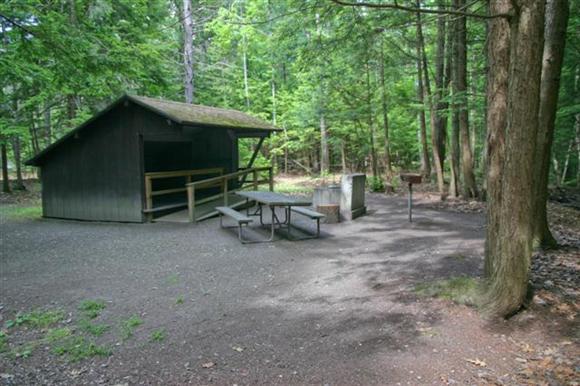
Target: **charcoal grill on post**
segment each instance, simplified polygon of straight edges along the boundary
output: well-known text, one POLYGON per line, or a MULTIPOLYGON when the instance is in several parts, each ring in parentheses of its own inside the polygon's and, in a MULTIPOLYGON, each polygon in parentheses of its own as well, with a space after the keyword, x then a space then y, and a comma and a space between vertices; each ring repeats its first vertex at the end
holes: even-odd
POLYGON ((403 182, 407 182, 408 186, 408 214, 409 222, 412 222, 412 188, 413 184, 420 184, 422 181, 422 177, 420 174, 412 173, 401 173, 400 178, 403 182))

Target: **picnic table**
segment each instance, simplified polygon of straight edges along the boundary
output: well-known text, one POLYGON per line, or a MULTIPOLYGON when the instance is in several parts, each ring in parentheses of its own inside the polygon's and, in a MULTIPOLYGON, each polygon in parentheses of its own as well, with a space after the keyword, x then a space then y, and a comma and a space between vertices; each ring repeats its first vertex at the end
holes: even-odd
POLYGON ((259 216, 261 225, 270 225, 271 231, 270 239, 264 241, 268 242, 274 240, 274 234, 276 227, 280 228, 287 227, 288 236, 290 237, 291 217, 292 207, 306 207, 311 206, 311 200, 304 198, 299 198, 268 191, 240 191, 235 193, 242 197, 246 198, 246 202, 255 201, 257 205, 257 208, 255 212, 251 214, 249 212, 249 208, 247 205, 247 214, 250 215, 259 216), (263 207, 266 206, 271 210, 271 220, 269 224, 265 224, 263 220, 263 207), (276 207, 284 208, 285 216, 284 221, 280 221, 276 213, 276 207))

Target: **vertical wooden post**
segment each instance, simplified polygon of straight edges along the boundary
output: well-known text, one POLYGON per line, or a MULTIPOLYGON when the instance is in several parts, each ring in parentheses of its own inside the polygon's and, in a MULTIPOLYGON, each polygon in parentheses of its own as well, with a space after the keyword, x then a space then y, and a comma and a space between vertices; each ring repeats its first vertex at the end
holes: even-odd
POLYGON ((196 222, 195 213, 195 190, 194 186, 187 185, 188 203, 188 210, 189 222, 194 223, 196 222))
POLYGON ((253 186, 254 190, 258 190, 258 171, 255 169, 252 170, 253 180, 253 186))
POLYGON ((274 191, 274 187, 273 172, 273 168, 271 165, 268 170, 269 176, 269 189, 270 191, 274 191))
POLYGON ((223 193, 224 197, 223 195, 224 206, 229 206, 228 187, 228 182, 227 178, 224 178, 222 181, 223 193))
MULTIPOLYGON (((150 177, 149 176, 145 176, 145 187, 146 209, 148 210, 152 209, 152 182, 150 177)), ((146 218, 147 222, 151 222, 153 218, 153 216, 151 213, 147 213, 146 218)))

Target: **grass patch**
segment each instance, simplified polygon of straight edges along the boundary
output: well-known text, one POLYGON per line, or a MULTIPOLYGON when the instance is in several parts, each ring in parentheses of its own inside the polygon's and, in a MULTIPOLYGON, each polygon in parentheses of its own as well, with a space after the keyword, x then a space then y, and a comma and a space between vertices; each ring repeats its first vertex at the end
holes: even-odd
POLYGON ((175 304, 180 305, 184 304, 184 300, 183 296, 181 296, 177 298, 175 304))
POLYGON ((79 310, 83 312, 84 315, 90 319, 94 319, 99 316, 101 312, 106 306, 104 302, 100 300, 86 300, 81 302, 79 306, 79 310))
POLYGON ((124 340, 131 338, 134 334, 135 329, 139 326, 143 324, 143 322, 141 318, 136 315, 132 315, 129 319, 121 322, 121 326, 120 327, 121 331, 121 335, 124 340))
POLYGON ((275 191, 280 193, 293 194, 312 194, 314 190, 313 186, 308 186, 303 184, 286 181, 277 181, 275 185, 275 191))
POLYGON ((0 218, 8 219, 13 220, 23 220, 27 219, 40 218, 42 215, 42 209, 40 205, 29 206, 9 205, 5 205, 0 207, 0 218))
POLYGON ((164 329, 160 329, 152 332, 150 335, 149 341, 152 342, 161 342, 165 339, 166 335, 165 331, 164 329))
POLYGON ((479 279, 463 276, 454 277, 444 280, 437 281, 429 283, 423 283, 416 286, 415 291, 418 295, 429 297, 435 297, 450 300, 456 303, 461 304, 476 306, 479 304, 480 292, 480 283, 479 279))
POLYGON ((29 358, 32 354, 38 344, 38 342, 29 342, 11 352, 11 356, 14 358, 29 358))
POLYGON ((57 329, 52 329, 48 330, 45 336, 44 341, 48 343, 52 343, 60 341, 71 336, 72 334, 70 329, 68 328, 55 328, 57 329))
POLYGON ((108 325, 91 323, 89 320, 83 319, 79 321, 78 325, 79 329, 89 334, 97 337, 102 335, 111 327, 108 325))
POLYGON ((97 356, 108 356, 111 354, 111 350, 105 346, 99 346, 94 342, 82 336, 74 336, 66 339, 55 345, 52 352, 61 356, 66 355, 69 361, 76 362, 89 358, 97 356))
POLYGON ((63 320, 66 314, 61 310, 35 310, 28 313, 18 313, 14 319, 6 321, 6 327, 9 328, 17 326, 28 326, 34 328, 45 328, 55 324, 63 320))
POLYGON ((7 334, 3 331, 0 331, 0 353, 3 353, 8 351, 9 349, 8 342, 8 338, 7 334))
POLYGON ((166 281, 168 285, 175 285, 179 283, 179 276, 176 274, 172 274, 167 277, 166 281))

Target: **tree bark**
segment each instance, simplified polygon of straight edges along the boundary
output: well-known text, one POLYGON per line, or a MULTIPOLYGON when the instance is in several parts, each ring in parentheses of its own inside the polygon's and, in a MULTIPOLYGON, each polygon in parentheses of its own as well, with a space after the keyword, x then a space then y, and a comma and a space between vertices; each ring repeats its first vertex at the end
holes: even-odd
POLYGON ((244 92, 246 106, 246 109, 249 110, 250 108, 250 96, 249 89, 248 70, 247 47, 247 39, 244 33, 242 37, 243 59, 243 70, 244 92))
POLYGON ((320 134, 321 138, 320 143, 320 173, 323 175, 329 173, 329 153, 327 135, 327 129, 324 111, 321 111, 320 116, 320 134))
POLYGON ((372 98, 370 78, 370 68, 369 59, 367 56, 366 65, 366 74, 367 96, 367 110, 368 108, 367 116, 369 128, 370 149, 371 167, 373 177, 378 177, 378 165, 375 146, 375 132, 373 115, 372 104, 372 98))
POLYGON ((183 8, 182 21, 184 34, 183 49, 184 77, 184 86, 185 102, 191 104, 194 102, 194 66, 193 62, 194 58, 193 42, 194 40, 194 27, 192 3, 191 0, 183 0, 183 8))
POLYGON ((12 146, 15 166, 16 168, 16 181, 14 185, 14 190, 25 190, 25 186, 23 182, 22 171, 21 147, 20 137, 15 135, 12 140, 12 146))
POLYGON ((457 61, 453 59, 457 56, 455 50, 456 46, 455 41, 455 30, 451 21, 449 21, 447 51, 447 70, 450 75, 449 76, 451 87, 449 87, 451 94, 451 127, 449 159, 450 159, 450 172, 451 176, 450 180, 449 193, 451 197, 458 197, 460 193, 459 189, 460 185, 460 172, 459 174, 460 160, 459 133, 459 117, 456 104, 455 106, 455 87, 457 71, 455 67, 457 61))
POLYGON ((541 82, 541 96, 539 116, 539 125, 537 138, 536 177, 535 204, 536 202, 534 229, 534 244, 542 247, 555 247, 557 243, 549 228, 547 216, 548 182, 550 166, 551 151, 554 135, 561 70, 564 56, 565 40, 569 11, 568 0, 547 0, 546 7, 545 36, 541 82))
MULTIPOLYGON (((463 197, 467 199, 474 198, 478 195, 473 167, 474 163, 473 158, 469 135, 469 127, 467 93, 467 39, 466 18, 463 16, 458 16, 455 22, 455 34, 456 38, 455 45, 456 56, 455 60, 456 64, 456 82, 454 82, 456 97, 458 101, 456 104, 458 111, 460 140, 461 144, 461 166, 463 181, 462 187, 463 197)), ((455 9, 462 9, 465 5, 465 0, 454 0, 455 9)))
POLYGON ((424 90, 422 64, 422 54, 421 45, 419 40, 420 22, 420 16, 418 16, 419 20, 417 24, 416 60, 417 74, 417 98, 420 105, 419 116, 420 130, 419 134, 421 147, 421 173, 425 178, 429 179, 431 174, 431 167, 427 143, 427 139, 426 118, 425 113, 424 90))
MULTIPOLYGON (((435 111, 430 111, 433 115, 431 120, 432 124, 432 146, 434 150, 434 158, 439 158, 441 173, 441 179, 443 179, 444 162, 446 149, 446 134, 447 116, 446 118, 447 103, 443 101, 445 88, 445 75, 446 21, 444 17, 439 17, 437 23, 437 38, 434 83, 435 81, 435 89, 432 95, 433 100, 432 105, 435 106, 435 111)), ((438 9, 443 10, 445 6, 445 1, 438 0, 438 9)), ((424 50, 424 42, 423 44, 423 52, 424 58, 426 58, 424 50)), ((439 172, 436 166, 437 173, 439 182, 439 172)), ((428 73, 424 75, 428 79, 428 73)), ((440 193, 442 193, 440 186, 440 193)))
POLYGON ((3 188, 3 192, 6 193, 11 193, 11 189, 8 171, 8 166, 7 147, 5 142, 0 143, 0 156, 2 164, 2 170, 3 188))
POLYGON ((380 71, 381 93, 381 103, 383 119, 384 143, 384 147, 385 157, 384 155, 386 181, 390 183, 392 176, 392 169, 390 152, 389 133, 388 106, 387 102, 386 89, 385 74, 384 61, 385 63, 384 48, 381 40, 380 63, 379 67, 380 71))
MULTIPOLYGON (((436 116, 430 83, 427 59, 422 28, 421 14, 417 13, 416 18, 418 43, 423 73, 424 89, 424 93, 426 97, 430 113, 430 124, 432 136, 432 143, 437 145, 432 146, 433 154, 433 162, 436 172, 438 189, 442 199, 445 198, 445 190, 443 166, 444 148, 444 142, 441 148, 441 139, 435 133, 435 120, 436 116)), ((419 1, 417 1, 417 6, 419 7, 419 1)))
POLYGON ((490 86, 488 98, 500 110, 489 109, 488 118, 490 166, 488 170, 489 193, 486 257, 487 288, 484 309, 492 315, 507 317, 518 311, 526 299, 532 248, 533 225, 534 167, 535 145, 538 128, 544 21, 544 3, 536 0, 519 0, 511 10, 507 0, 492 0, 490 5, 492 16, 507 7, 512 12, 509 22, 504 18, 496 18, 491 21, 490 42, 490 86), (498 94, 505 94, 504 79, 508 83, 506 105, 499 104, 498 94), (502 162, 498 164, 498 149, 504 149, 499 158, 502 162), (504 144, 497 144, 500 139, 504 140, 504 144), (506 126, 496 125, 504 121, 506 126), (505 116, 497 114, 505 112, 505 116), (509 50, 509 56, 504 55, 509 50))

